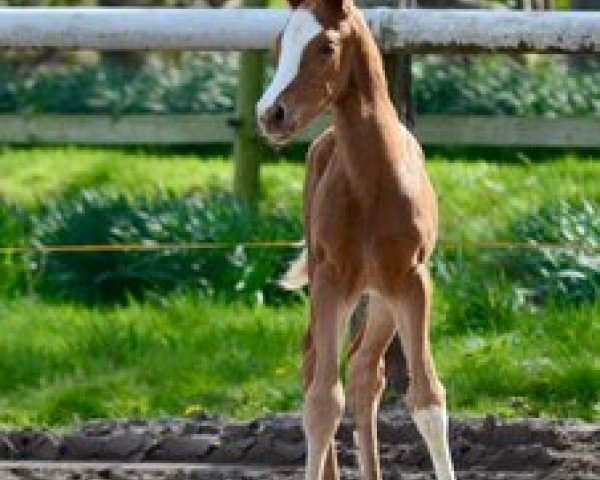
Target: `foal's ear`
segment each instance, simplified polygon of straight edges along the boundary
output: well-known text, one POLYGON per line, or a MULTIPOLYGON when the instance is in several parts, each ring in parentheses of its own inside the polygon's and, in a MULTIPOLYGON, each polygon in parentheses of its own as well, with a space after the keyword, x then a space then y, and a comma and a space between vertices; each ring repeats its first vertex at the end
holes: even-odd
POLYGON ((300 4, 302 4, 304 0, 288 0, 288 2, 291 8, 293 9, 297 8, 300 4))

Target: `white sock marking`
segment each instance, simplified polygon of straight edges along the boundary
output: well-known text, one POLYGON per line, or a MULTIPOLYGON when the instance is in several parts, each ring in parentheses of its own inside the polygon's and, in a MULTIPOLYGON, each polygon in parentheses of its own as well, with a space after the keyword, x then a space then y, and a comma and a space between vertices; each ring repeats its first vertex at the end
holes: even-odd
POLYGON ((455 477, 450 454, 448 440, 448 419, 445 409, 438 406, 433 406, 428 409, 413 411, 413 418, 419 431, 424 439, 430 453, 436 474, 437 480, 455 480, 455 477))
POLYGON ((299 8, 293 11, 284 31, 281 43, 281 51, 277 71, 271 83, 257 104, 257 115, 260 116, 265 113, 268 108, 272 106, 278 97, 297 75, 303 52, 307 44, 322 31, 322 27, 316 19, 312 12, 304 8, 299 8))

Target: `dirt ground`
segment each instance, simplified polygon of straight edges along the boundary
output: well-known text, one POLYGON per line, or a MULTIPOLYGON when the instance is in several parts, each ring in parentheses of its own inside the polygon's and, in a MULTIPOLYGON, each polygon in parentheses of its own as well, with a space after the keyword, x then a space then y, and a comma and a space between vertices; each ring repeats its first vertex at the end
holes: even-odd
MULTIPOLYGON (((0 459, 13 462, 39 460, 58 462, 39 465, 7 463, 0 465, 0 480, 156 480, 160 479, 177 480, 301 480, 305 453, 304 440, 299 415, 279 415, 250 422, 235 422, 209 416, 200 416, 189 419, 166 419, 153 421, 119 420, 89 422, 72 431, 61 433, 29 430, 0 433, 0 459), (71 461, 109 461, 121 464, 69 465, 71 461)), ((452 419, 451 424, 451 447, 459 480, 600 480, 600 425, 544 420, 503 421, 491 416, 484 419, 452 419)), ((402 411, 388 409, 380 414, 379 431, 384 480, 433 480, 430 462, 424 446, 409 417, 402 411)), ((351 421, 345 418, 338 433, 338 451, 344 479, 358 479, 351 421)))

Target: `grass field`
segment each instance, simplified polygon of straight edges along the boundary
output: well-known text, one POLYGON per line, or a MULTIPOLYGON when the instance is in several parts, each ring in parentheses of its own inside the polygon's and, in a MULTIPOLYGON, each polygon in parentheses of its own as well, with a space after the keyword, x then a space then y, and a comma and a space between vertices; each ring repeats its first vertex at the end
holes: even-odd
MULTIPOLYGON (((585 198, 600 203, 600 189, 598 182, 600 153, 591 154, 537 153, 531 157, 514 151, 441 151, 437 150, 428 155, 428 168, 438 192, 440 207, 441 237, 448 240, 490 238, 503 230, 508 222, 553 198, 585 198)), ((0 162, 3 172, 0 182, 0 196, 6 200, 32 208, 41 200, 73 194, 85 188, 97 188, 108 191, 150 195, 157 189, 166 189, 183 194, 197 189, 216 188, 230 189, 232 169, 228 156, 198 156, 190 152, 177 154, 143 150, 93 149, 66 147, 58 148, 6 149, 0 153, 0 162)), ((263 166, 263 207, 283 207, 300 215, 304 168, 301 162, 289 162, 284 159, 263 166)))
MULTIPOLYGON (((285 307, 227 305, 190 294, 171 294, 162 298, 118 306, 95 307, 52 301, 34 296, 0 300, 1 347, 4 354, 0 360, 0 423, 64 425, 78 419, 112 416, 154 416, 204 410, 247 418, 263 413, 298 408, 301 401, 299 386, 300 339, 306 317, 306 305, 302 302, 285 307)), ((578 304, 550 303, 539 308, 526 308, 498 301, 495 295, 511 285, 487 263, 477 275, 465 274, 464 286, 456 275, 452 282, 438 281, 435 291, 433 337, 435 355, 448 392, 450 409, 459 414, 493 412, 509 416, 534 415, 600 418, 600 300, 578 304)), ((430 152, 428 166, 439 195, 442 240, 455 242, 507 238, 510 224, 556 198, 583 199, 600 205, 600 154, 530 153, 438 150, 430 152)), ((228 188, 231 182, 231 162, 225 157, 143 150, 60 148, 5 149, 0 154, 0 196, 32 213, 47 200, 72 195, 85 188, 151 196, 160 187, 180 194, 210 188, 228 188)), ((303 164, 284 160, 265 165, 263 210, 279 206, 300 216, 303 164)), ((485 253, 465 248, 459 252, 469 264, 485 253)))

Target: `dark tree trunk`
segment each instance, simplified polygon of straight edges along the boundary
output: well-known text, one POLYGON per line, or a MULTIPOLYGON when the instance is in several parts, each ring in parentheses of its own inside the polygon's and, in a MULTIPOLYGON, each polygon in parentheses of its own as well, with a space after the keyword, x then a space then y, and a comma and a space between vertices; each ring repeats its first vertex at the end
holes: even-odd
MULTIPOLYGON (((569 56, 569 65, 572 69, 585 72, 594 71, 598 71, 600 68, 600 55, 596 54, 573 54, 569 56)), ((596 0, 571 0, 571 10, 600 10, 600 1, 596 0)))
MULTIPOLYGON (((145 60, 145 53, 133 50, 111 50, 102 52, 102 57, 104 61, 116 67, 122 68, 129 71, 134 71, 140 68, 143 64, 145 60)), ((140 7, 147 6, 147 3, 142 0, 130 0, 126 2, 118 0, 98 0, 97 3, 99 7, 121 7, 125 6, 130 7, 140 7)))

